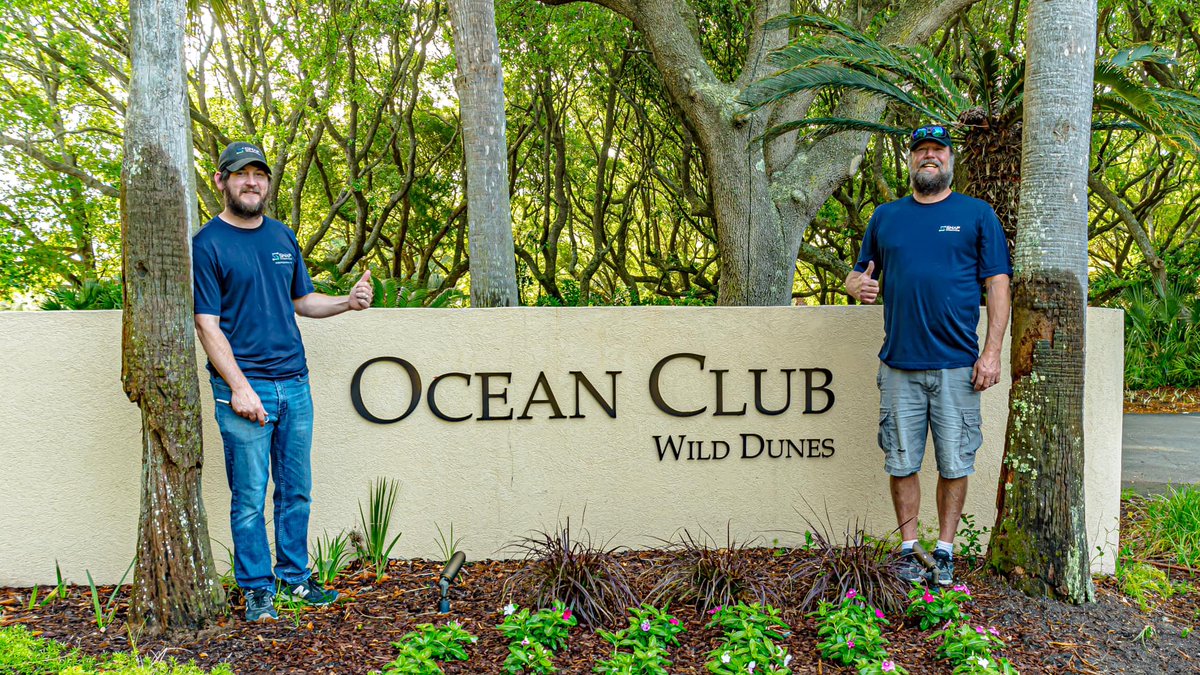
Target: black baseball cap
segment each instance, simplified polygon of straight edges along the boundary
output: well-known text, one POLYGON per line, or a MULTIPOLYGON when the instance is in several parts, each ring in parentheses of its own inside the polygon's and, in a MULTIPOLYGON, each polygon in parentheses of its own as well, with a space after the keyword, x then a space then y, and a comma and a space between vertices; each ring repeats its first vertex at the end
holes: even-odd
POLYGON ((220 155, 218 163, 218 171, 223 172, 227 171, 231 172, 240 170, 248 165, 258 163, 269 175, 271 170, 261 149, 249 142, 233 142, 220 155))
POLYGON ((911 134, 909 147, 910 151, 916 147, 919 143, 926 141, 933 141, 939 143, 945 147, 953 149, 952 143, 948 129, 944 126, 940 125, 925 125, 914 130, 911 134))

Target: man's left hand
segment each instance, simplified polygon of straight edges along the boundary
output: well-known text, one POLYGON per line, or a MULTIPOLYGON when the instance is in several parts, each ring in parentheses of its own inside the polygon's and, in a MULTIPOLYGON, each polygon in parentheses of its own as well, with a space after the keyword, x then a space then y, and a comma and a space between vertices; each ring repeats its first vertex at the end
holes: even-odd
POLYGON ((976 391, 983 391, 998 383, 1001 371, 999 354, 992 354, 985 351, 976 362, 973 368, 972 382, 976 391))
POLYGON ((373 286, 370 280, 371 273, 367 269, 353 288, 350 293, 349 298, 349 308, 356 311, 366 309, 371 306, 373 299, 373 286))

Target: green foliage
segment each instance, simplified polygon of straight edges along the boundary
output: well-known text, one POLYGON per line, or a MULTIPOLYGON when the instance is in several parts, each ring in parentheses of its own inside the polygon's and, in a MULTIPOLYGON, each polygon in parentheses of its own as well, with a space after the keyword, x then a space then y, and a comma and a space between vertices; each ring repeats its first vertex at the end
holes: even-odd
POLYGON ((959 585, 951 589, 943 589, 934 594, 919 583, 915 583, 908 594, 910 602, 907 612, 908 616, 918 619, 920 629, 925 630, 951 622, 956 623, 965 621, 967 616, 962 607, 970 598, 970 590, 964 585, 959 585))
MULTIPOLYGON (((100 658, 90 657, 54 641, 35 637, 22 625, 0 628, 0 672, 16 675, 48 675, 61 673, 69 675, 91 675, 95 673, 107 673, 113 675, 201 675, 206 672, 192 663, 180 664, 173 659, 148 661, 135 654, 120 653, 100 658)), ((233 671, 226 664, 209 671, 215 675, 232 675, 233 671)))
POLYGON ((979 659, 996 661, 993 651, 1004 648, 1004 643, 995 629, 982 626, 973 626, 965 623, 953 624, 931 634, 930 639, 941 639, 937 652, 938 657, 949 661, 954 668, 965 664, 969 667, 983 666, 979 659), (969 662, 975 660, 974 666, 969 662))
POLYGON ((136 556, 119 581, 113 588, 106 602, 102 607, 99 591, 89 571, 85 570, 90 589, 94 621, 101 632, 104 632, 111 623, 116 611, 115 600, 122 587, 127 576, 136 563, 136 556))
POLYGON ((448 563, 453 556, 458 552, 462 541, 461 537, 455 537, 453 523, 451 523, 448 529, 448 533, 444 533, 439 525, 435 524, 438 534, 438 538, 436 542, 442 555, 443 562, 448 563))
POLYGON ((443 671, 437 661, 464 661, 469 658, 465 647, 476 642, 477 638, 471 635, 456 622, 450 622, 438 628, 431 624, 419 624, 415 630, 404 635, 399 642, 391 643, 399 652, 397 658, 383 668, 382 675, 440 675, 443 671))
POLYGON ((1118 564, 1116 571, 1116 577, 1121 592, 1134 600, 1142 611, 1148 613, 1155 607, 1151 602, 1151 595, 1164 600, 1176 595, 1176 589, 1165 572, 1151 565, 1144 563, 1135 563, 1131 564, 1118 564))
POLYGON ((653 572, 660 578, 649 594, 650 601, 656 603, 684 603, 693 605, 698 611, 708 611, 714 608, 748 601, 771 602, 779 596, 777 590, 764 574, 760 561, 755 558, 755 549, 750 542, 736 542, 728 529, 724 546, 716 544, 708 533, 702 530, 699 538, 684 529, 666 547, 673 554, 653 572))
POLYGON ((529 609, 518 609, 514 604, 504 607, 504 619, 497 629, 510 641, 509 654, 504 664, 504 671, 511 673, 544 673, 557 672, 552 663, 553 653, 565 647, 570 628, 579 624, 571 610, 561 602, 555 602, 552 608, 544 609, 531 613, 529 609))
POLYGON ((397 533, 389 542, 390 523, 398 496, 399 484, 397 480, 380 477, 370 486, 368 498, 368 510, 364 512, 362 502, 359 503, 361 537, 352 537, 357 549, 359 559, 372 566, 376 575, 376 581, 380 581, 386 573, 391 553, 402 533, 397 533))
POLYGON ((509 654, 504 663, 503 668, 505 672, 514 674, 525 673, 543 674, 558 672, 553 663, 553 653, 540 643, 528 641, 521 643, 513 643, 509 645, 509 654))
POLYGON ((857 671, 857 675, 907 675, 909 671, 889 658, 886 657, 882 658, 870 660, 863 659, 858 661, 855 665, 857 671))
POLYGON ((628 627, 614 633, 602 630, 598 631, 599 636, 612 643, 616 649, 647 647, 655 643, 667 648, 679 645, 677 635, 686 630, 681 621, 667 612, 667 608, 659 609, 652 605, 643 603, 639 608, 629 608, 630 620, 628 627))
POLYGON ((850 589, 838 604, 821 601, 814 615, 818 621, 817 637, 823 639, 817 645, 823 659, 846 665, 853 665, 860 661, 873 662, 886 659, 887 653, 884 646, 888 642, 882 635, 882 626, 888 623, 882 612, 862 602, 854 589, 850 589))
POLYGON ((1140 516, 1132 527, 1129 538, 1136 543, 1139 556, 1157 559, 1162 559, 1191 568, 1200 567, 1200 488, 1192 485, 1186 485, 1177 488, 1173 487, 1165 494, 1152 496, 1132 502, 1131 507, 1140 511, 1140 516))
POLYGON ((602 673, 606 675, 668 675, 671 662, 668 658, 668 651, 661 645, 655 642, 643 646, 633 647, 631 652, 616 651, 609 659, 600 660, 593 668, 593 672, 602 673))
POLYGON ((792 657, 785 648, 776 643, 790 634, 790 628, 780 619, 779 611, 770 606, 740 604, 715 608, 710 611, 712 618, 705 628, 721 628, 725 641, 710 652, 706 667, 710 672, 722 675, 732 675, 750 672, 786 675, 792 672, 789 667, 792 657))
POLYGON ((48 290, 48 297, 41 301, 39 305, 42 310, 52 311, 63 310, 100 310, 121 309, 123 305, 123 288, 119 282, 88 280, 80 287, 64 287, 48 290))
POLYGON ((506 606, 504 610, 505 616, 501 624, 496 627, 511 642, 532 642, 541 644, 552 652, 556 652, 565 647, 570 628, 579 625, 571 610, 564 604, 556 601, 552 607, 533 612, 529 608, 519 609, 513 605, 506 606))
POLYGON ((1125 383, 1129 389, 1147 389, 1164 386, 1191 387, 1200 386, 1200 298, 1175 284, 1164 288, 1155 288, 1152 293, 1144 286, 1129 287, 1124 291, 1120 303, 1125 310, 1125 383))
POLYGON ((963 514, 961 518, 963 524, 959 530, 958 534, 963 540, 958 549, 957 558, 970 568, 976 568, 981 562, 983 558, 985 540, 990 528, 984 526, 976 529, 973 514, 963 514))
POLYGON ((577 614, 579 622, 591 627, 610 625, 634 602, 634 596, 623 568, 614 555, 617 549, 594 543, 589 536, 584 540, 573 538, 570 522, 568 518, 566 524, 555 532, 540 532, 531 537, 523 537, 509 547, 524 553, 524 565, 505 582, 505 596, 514 595, 535 606, 561 603, 577 614))
POLYGON ((350 538, 343 531, 332 538, 326 533, 316 540, 310 555, 310 562, 313 572, 322 586, 327 586, 339 576, 351 559, 350 538))

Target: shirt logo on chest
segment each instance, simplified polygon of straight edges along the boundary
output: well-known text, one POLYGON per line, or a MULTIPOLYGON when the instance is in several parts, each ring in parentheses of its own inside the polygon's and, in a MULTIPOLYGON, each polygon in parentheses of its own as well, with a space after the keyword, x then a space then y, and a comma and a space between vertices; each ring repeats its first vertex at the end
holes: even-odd
POLYGON ((286 252, 275 252, 271 254, 273 262, 278 265, 289 265, 293 263, 293 254, 286 252))
POLYGON ((944 225, 939 228, 938 232, 961 232, 961 226, 951 225, 944 225))

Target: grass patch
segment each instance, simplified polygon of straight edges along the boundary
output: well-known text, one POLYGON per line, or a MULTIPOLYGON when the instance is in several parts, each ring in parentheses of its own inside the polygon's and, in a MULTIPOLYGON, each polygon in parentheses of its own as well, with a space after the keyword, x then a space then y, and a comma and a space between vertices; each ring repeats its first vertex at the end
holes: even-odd
POLYGON ((1193 570, 1200 565, 1200 488, 1191 485, 1172 489, 1166 494, 1128 500, 1127 507, 1131 512, 1131 531, 1126 540, 1136 543, 1136 557, 1178 564, 1193 570))
MULTIPOLYGON (((208 672, 191 663, 179 664, 173 659, 162 661, 147 660, 136 654, 121 653, 99 658, 88 656, 54 641, 37 637, 23 626, 0 627, 0 672, 16 675, 89 675, 93 673, 110 673, 116 675, 202 675, 208 672)), ((232 675, 233 671, 226 665, 221 665, 210 672, 216 675, 232 675)))

